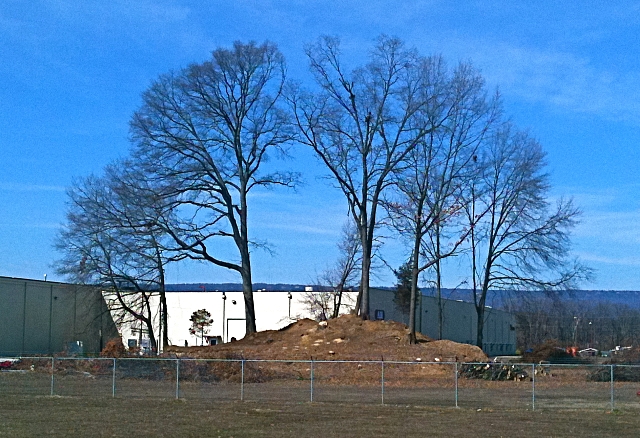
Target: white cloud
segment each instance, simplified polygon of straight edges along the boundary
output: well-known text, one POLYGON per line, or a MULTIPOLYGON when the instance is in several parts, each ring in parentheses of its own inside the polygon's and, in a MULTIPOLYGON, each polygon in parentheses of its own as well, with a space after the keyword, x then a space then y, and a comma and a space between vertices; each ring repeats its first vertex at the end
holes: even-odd
POLYGON ((640 257, 627 256, 623 257, 615 257, 603 256, 598 254, 594 254, 589 252, 578 252, 576 253, 582 261, 589 263, 606 264, 620 266, 625 266, 636 267, 640 266, 640 257))
POLYGON ((284 230, 291 232, 306 234, 311 234, 333 236, 338 236, 340 231, 334 227, 328 229, 326 226, 302 225, 288 219, 284 222, 273 222, 257 224, 257 228, 277 230, 284 230))
POLYGON ((41 223, 0 223, 0 228, 14 228, 14 229, 18 228, 25 229, 48 229, 46 230, 54 229, 58 229, 62 226, 57 223, 48 223, 45 222, 41 223))
POLYGON ((582 261, 597 269, 599 265, 608 265, 620 269, 640 266, 640 254, 638 250, 640 243, 640 203, 637 199, 638 188, 634 185, 620 187, 599 189, 587 191, 579 188, 563 188, 563 192, 574 193, 573 197, 576 204, 583 212, 579 223, 572 232, 572 237, 574 252, 582 261))
POLYGON ((24 183, 0 183, 0 191, 21 192, 63 192, 67 189, 63 186, 47 185, 43 185, 24 183))
POLYGON ((550 105, 561 111, 595 115, 608 120, 624 120, 640 124, 640 90, 637 85, 640 81, 640 72, 636 71, 618 72, 605 66, 596 66, 588 57, 565 51, 546 50, 534 47, 517 46, 507 42, 491 43, 487 41, 478 42, 458 41, 462 45, 467 45, 467 52, 473 52, 472 60, 482 69, 484 75, 491 86, 498 86, 505 95, 521 98, 527 101, 550 105))
POLYGON ((627 249, 631 246, 640 245, 640 209, 628 211, 585 211, 582 218, 582 222, 577 226, 573 236, 582 239, 592 239, 601 242, 600 248, 611 248, 615 244, 619 250, 627 249))

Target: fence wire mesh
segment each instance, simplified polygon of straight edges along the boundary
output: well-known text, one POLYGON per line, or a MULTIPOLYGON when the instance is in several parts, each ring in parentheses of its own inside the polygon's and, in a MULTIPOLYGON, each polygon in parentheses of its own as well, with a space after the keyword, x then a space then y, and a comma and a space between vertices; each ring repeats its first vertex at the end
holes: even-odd
POLYGON ((383 404, 404 404, 440 407, 531 409, 581 408, 590 409, 640 408, 640 365, 595 365, 507 364, 484 363, 372 361, 206 359, 23 357, 3 363, 0 373, 0 395, 36 396, 168 398, 197 399, 211 401, 263 401, 297 403, 307 402, 383 404))

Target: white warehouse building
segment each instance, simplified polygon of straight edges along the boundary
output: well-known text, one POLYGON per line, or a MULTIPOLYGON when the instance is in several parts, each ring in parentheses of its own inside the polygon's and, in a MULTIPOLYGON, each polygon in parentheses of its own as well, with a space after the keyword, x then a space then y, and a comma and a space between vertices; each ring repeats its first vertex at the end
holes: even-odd
MULTIPOLYGON (((189 332, 191 325, 190 317, 196 310, 205 309, 210 313, 214 323, 208 328, 207 337, 217 339, 218 342, 227 342, 233 338, 240 339, 245 336, 246 330, 244 300, 242 291, 225 291, 215 290, 204 290, 196 290, 166 291, 168 314, 168 339, 172 345, 186 345, 193 346, 201 344, 201 340, 189 332)), ((309 305, 304 303, 304 295, 313 290, 308 287, 301 290, 273 290, 258 289, 253 292, 256 320, 257 331, 278 330, 301 318, 312 318, 309 305)), ((140 339, 139 327, 121 327, 121 334, 125 345, 135 343, 140 339)), ((357 292, 345 292, 341 314, 352 310, 357 292)), ((152 306, 159 309, 159 298, 155 297, 152 306)), ((159 315, 155 314, 156 327, 159 327, 159 315)), ((146 341, 143 330, 142 347, 146 341)), ((197 285, 191 289, 198 289, 197 285)))

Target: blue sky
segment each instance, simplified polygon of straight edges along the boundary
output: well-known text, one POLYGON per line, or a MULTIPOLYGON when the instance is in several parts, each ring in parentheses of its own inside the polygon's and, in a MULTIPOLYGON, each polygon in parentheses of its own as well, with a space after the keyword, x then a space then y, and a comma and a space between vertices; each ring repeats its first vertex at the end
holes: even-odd
MULTIPOLYGON (((158 75, 206 59, 212 49, 240 40, 275 41, 287 58, 290 78, 308 79, 303 45, 326 33, 340 36, 348 59, 355 64, 363 60, 372 40, 381 33, 398 36, 424 54, 440 53, 451 63, 469 60, 482 71, 490 88, 500 87, 507 112, 519 126, 529 129, 547 150, 554 197, 573 196, 584 213, 574 235, 574 253, 596 270, 596 280, 584 288, 640 289, 637 279, 640 266, 640 201, 639 192, 640 128, 640 2, 583 2, 574 7, 571 2, 425 1, 231 1, 207 0, 179 1, 3 0, 0 12, 0 275, 62 280, 54 275, 51 266, 57 255, 52 248, 53 237, 64 218, 65 189, 75 177, 98 173, 109 161, 128 154, 128 120, 140 103, 140 95, 158 75)), ((295 160, 285 164, 304 168, 306 184, 296 192, 268 192, 253 198, 253 235, 269 241, 276 255, 255 252, 253 262, 255 282, 311 283, 336 255, 335 246, 347 210, 341 195, 317 178, 324 172, 306 150, 294 149, 295 160)), ((170 269, 169 282, 215 282, 238 281, 233 274, 204 265, 188 264, 170 269)), ((392 265, 402 262, 402 244, 389 241, 384 252, 392 265)), ((373 283, 391 285, 393 277, 382 270, 373 283)), ((457 283, 452 265, 449 286, 457 283)))

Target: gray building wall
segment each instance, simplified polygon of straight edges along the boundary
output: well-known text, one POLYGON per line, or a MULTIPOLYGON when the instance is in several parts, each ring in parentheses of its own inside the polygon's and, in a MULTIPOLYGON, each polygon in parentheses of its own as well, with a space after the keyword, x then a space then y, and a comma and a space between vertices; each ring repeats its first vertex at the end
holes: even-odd
POLYGON ((109 339, 118 338, 119 334, 100 291, 92 287, 34 280, 0 277, 0 355, 9 356, 36 354, 51 354, 64 352, 70 343, 81 341, 84 354, 98 354, 109 339))
MULTIPOLYGON (((477 314, 474 304, 460 301, 443 299, 442 303, 443 327, 442 338, 457 342, 475 345, 477 334, 477 314)), ((515 317, 507 312, 486 307, 485 312, 483 351, 490 356, 515 354, 516 346, 515 317)), ((416 320, 418 331, 434 339, 438 339, 439 333, 439 310, 437 298, 429 296, 420 295, 416 313, 416 320)), ((408 312, 404 313, 394 304, 394 291, 371 288, 370 293, 370 308, 372 317, 375 318, 379 310, 384 311, 384 319, 397 321, 408 324, 409 317, 408 312)))

